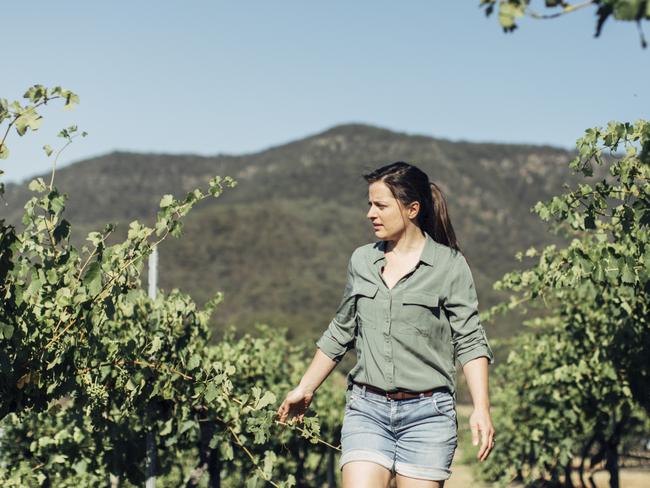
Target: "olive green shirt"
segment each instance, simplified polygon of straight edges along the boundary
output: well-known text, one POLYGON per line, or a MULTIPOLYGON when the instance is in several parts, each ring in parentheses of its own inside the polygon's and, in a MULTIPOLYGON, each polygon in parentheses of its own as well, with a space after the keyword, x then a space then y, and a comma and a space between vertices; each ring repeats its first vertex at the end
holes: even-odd
POLYGON ((357 362, 348 375, 348 383, 352 380, 389 391, 401 390, 424 391, 445 385, 455 397, 456 358, 463 367, 469 361, 482 356, 487 357, 489 365, 495 361, 479 317, 477 295, 471 271, 465 258, 461 253, 435 241, 425 232, 426 241, 419 262, 389 290, 381 274, 385 261, 384 251, 387 241, 379 241, 359 247, 353 252, 348 265, 347 281, 343 297, 333 319, 316 344, 323 353, 338 363, 351 348, 356 349, 357 362))

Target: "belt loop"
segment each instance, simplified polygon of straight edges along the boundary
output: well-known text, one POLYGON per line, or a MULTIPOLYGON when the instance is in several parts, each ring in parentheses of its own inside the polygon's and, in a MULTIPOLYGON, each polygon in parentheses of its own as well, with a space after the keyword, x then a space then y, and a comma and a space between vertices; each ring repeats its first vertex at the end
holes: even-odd
POLYGON ((419 396, 420 399, 424 398, 424 393, 420 393, 419 396))
POLYGON ((362 396, 366 397, 366 385, 364 385, 366 384, 362 385, 362 396))

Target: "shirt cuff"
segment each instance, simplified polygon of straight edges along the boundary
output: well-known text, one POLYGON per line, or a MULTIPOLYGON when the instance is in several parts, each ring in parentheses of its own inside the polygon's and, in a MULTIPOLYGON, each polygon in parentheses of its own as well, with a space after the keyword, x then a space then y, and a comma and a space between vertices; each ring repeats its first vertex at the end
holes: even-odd
POLYGON ((474 334, 474 340, 471 340, 469 344, 467 343, 462 346, 462 351, 457 354, 457 358, 463 367, 468 362, 479 357, 486 357, 488 360, 488 364, 494 364, 494 355, 486 336, 483 327, 479 325, 479 334, 474 334))
POLYGON ((347 348, 342 348, 340 344, 327 335, 322 335, 315 343, 318 348, 326 355, 331 359, 336 362, 340 362, 340 361, 347 351, 347 348))
POLYGON ((458 355, 458 360, 463 367, 470 361, 479 357, 486 357, 488 360, 488 364, 493 364, 494 360, 493 356, 488 346, 479 346, 472 350, 462 354, 463 355, 458 355))

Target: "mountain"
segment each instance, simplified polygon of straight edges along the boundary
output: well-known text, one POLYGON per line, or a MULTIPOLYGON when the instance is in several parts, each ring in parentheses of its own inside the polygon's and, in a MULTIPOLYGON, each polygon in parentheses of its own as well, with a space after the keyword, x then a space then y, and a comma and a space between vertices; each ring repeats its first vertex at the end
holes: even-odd
MULTIPOLYGON (((432 137, 402 133, 362 124, 338 125, 317 134, 251 154, 207 157, 187 155, 141 154, 115 152, 78 162, 57 170, 56 186, 69 195, 65 216, 73 226, 73 242, 81 244, 87 231, 99 229, 108 221, 119 223, 116 238, 125 235, 130 220, 138 219, 151 225, 162 194, 169 193, 180 196, 197 186, 206 187, 209 177, 231 175, 239 184, 218 198, 203 202, 187 216, 183 237, 167 241, 160 247, 160 287, 166 290, 176 286, 202 303, 220 289, 226 298, 213 317, 216 331, 233 322, 246 331, 257 321, 288 327, 294 338, 315 339, 329 323, 343 292, 347 260, 355 247, 376 240, 367 219, 367 185, 361 174, 396 160, 411 162, 426 172, 444 191, 455 231, 473 272, 482 309, 505 297, 491 288, 492 283, 513 268, 520 267, 513 254, 528 247, 561 242, 529 209, 537 202, 562 192, 562 184, 576 184, 567 164, 575 155, 565 150, 548 146, 457 142, 432 137)), ((25 184, 8 184, 3 215, 9 221, 19 225, 23 205, 31 194, 25 184)), ((485 324, 489 337, 505 336, 520 328, 517 318, 509 318, 494 324, 485 324)))

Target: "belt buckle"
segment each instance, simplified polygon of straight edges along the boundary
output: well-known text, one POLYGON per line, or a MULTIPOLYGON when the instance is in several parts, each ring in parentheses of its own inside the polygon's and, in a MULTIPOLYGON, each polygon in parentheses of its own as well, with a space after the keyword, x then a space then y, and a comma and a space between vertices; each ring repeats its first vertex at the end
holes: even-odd
POLYGON ((399 391, 391 392, 387 392, 386 395, 388 399, 395 400, 401 400, 405 399, 405 397, 402 391, 398 390, 399 391))

